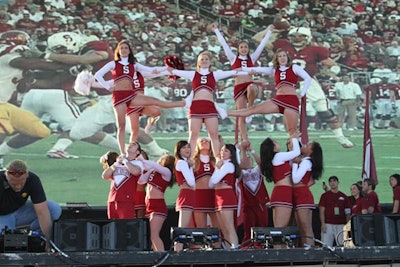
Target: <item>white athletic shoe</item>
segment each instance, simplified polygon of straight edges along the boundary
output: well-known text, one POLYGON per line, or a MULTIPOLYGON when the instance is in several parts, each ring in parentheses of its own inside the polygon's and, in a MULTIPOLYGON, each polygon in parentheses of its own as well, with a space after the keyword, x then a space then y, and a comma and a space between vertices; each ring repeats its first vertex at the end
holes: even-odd
POLYGON ((191 107, 194 95, 194 93, 192 90, 191 93, 184 99, 185 103, 185 108, 189 109, 191 107))
POLYGON ((252 122, 253 116, 254 115, 251 115, 245 118, 245 122, 248 124, 252 122))
POLYGON ((338 142, 342 145, 343 148, 350 148, 354 147, 354 145, 349 139, 344 136, 341 136, 337 138, 338 142))
POLYGON ((51 150, 47 152, 46 156, 50 158, 59 159, 75 159, 79 158, 78 156, 69 154, 69 153, 65 151, 55 150, 51 150))
POLYGON ((147 124, 144 130, 146 134, 148 134, 152 131, 154 127, 156 122, 158 121, 159 117, 159 116, 155 117, 151 117, 147 119, 147 124))
POLYGON ((159 149, 161 150, 152 151, 148 151, 151 156, 156 157, 160 157, 166 154, 170 154, 170 151, 169 151, 165 149, 159 149))

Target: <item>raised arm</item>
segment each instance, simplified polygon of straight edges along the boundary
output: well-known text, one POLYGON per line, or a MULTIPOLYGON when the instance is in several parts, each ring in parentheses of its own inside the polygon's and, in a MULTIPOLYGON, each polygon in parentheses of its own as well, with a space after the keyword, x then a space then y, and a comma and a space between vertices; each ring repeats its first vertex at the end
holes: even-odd
POLYGON ((272 26, 271 24, 269 27, 268 25, 267 31, 264 37, 261 41, 260 43, 254 52, 250 56, 253 63, 257 61, 263 51, 269 40, 271 36, 272 32, 272 31, 274 28, 273 24, 272 26))
POLYGON ((216 35, 219 42, 222 46, 226 55, 229 60, 232 65, 236 59, 236 56, 232 51, 230 47, 227 43, 221 32, 219 31, 217 23, 213 23, 209 26, 211 30, 213 30, 216 35))
POLYGON ((296 138, 292 138, 291 141, 293 145, 293 150, 286 152, 278 152, 274 157, 273 161, 274 165, 278 165, 282 163, 283 162, 291 160, 300 155, 301 151, 300 152, 299 140, 296 138))

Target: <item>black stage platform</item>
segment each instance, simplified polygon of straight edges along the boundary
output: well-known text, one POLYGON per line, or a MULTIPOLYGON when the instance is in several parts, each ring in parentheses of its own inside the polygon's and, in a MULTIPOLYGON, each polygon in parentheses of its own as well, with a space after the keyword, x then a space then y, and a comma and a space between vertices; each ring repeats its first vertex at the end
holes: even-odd
MULTIPOLYGON (((310 248, 264 249, 247 249, 227 251, 222 249, 206 250, 188 250, 180 252, 163 253, 149 251, 148 234, 144 222, 139 219, 134 222, 123 225, 115 224, 114 235, 105 236, 114 238, 118 241, 115 247, 106 246, 102 243, 96 248, 88 241, 97 237, 99 242, 105 233, 95 236, 88 234, 88 228, 82 228, 82 221, 91 222, 90 225, 105 229, 112 229, 113 224, 106 219, 106 207, 92 207, 81 209, 64 208, 62 216, 54 229, 59 225, 60 234, 55 231, 54 240, 60 250, 55 253, 34 253, 25 251, 40 251, 38 250, 7 250, 4 244, 3 249, 4 253, 0 253, 0 266, 227 266, 326 266, 335 265, 344 266, 375 265, 400 267, 400 214, 391 217, 391 205, 383 205, 384 216, 364 215, 356 216, 354 222, 354 239, 357 247, 353 248, 336 247, 331 249, 327 247, 310 248), (119 233, 125 233, 122 237, 119 233), (125 236, 129 236, 129 240, 125 236)), ((178 218, 174 208, 170 207, 168 217, 161 232, 161 236, 167 249, 171 246, 171 227, 176 227, 178 218)), ((318 208, 313 213, 313 225, 315 237, 319 239, 319 220, 318 208)))
MULTIPOLYGON (((217 250, 206 251, 198 250, 183 251, 178 253, 172 252, 166 260, 160 266, 279 266, 310 265, 317 266, 340 265, 344 266, 355 265, 371 265, 376 264, 389 266, 400 264, 400 246, 391 246, 377 247, 336 248, 331 251, 326 248, 320 248, 302 249, 298 248, 282 249, 254 249, 233 251, 217 250)), ((156 265, 165 254, 146 251, 132 252, 134 251, 119 251, 117 252, 72 252, 68 253, 68 258, 59 254, 39 253, 6 253, 0 254, 0 266, 152 266, 156 265)))

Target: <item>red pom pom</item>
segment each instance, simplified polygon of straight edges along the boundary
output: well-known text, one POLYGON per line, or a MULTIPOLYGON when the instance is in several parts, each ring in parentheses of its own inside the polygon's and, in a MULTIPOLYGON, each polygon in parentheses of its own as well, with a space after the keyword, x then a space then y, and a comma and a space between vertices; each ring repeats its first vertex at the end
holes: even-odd
MULTIPOLYGON (((171 67, 175 69, 184 70, 184 65, 183 60, 179 57, 175 55, 169 55, 164 58, 164 62, 167 67, 171 67)), ((175 81, 181 77, 174 75, 169 75, 168 78, 169 80, 174 81, 175 81)))

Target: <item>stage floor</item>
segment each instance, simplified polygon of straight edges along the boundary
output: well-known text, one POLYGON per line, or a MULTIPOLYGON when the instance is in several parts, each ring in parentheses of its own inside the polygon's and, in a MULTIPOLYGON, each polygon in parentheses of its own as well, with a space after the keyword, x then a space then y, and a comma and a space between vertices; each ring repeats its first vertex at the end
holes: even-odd
POLYGON ((70 252, 64 256, 59 253, 4 253, 0 254, 0 266, 295 266, 311 266, 327 266, 331 265, 340 266, 358 266, 363 265, 396 266, 400 266, 400 246, 386 246, 384 247, 378 247, 334 248, 332 251, 327 248, 318 248, 302 249, 298 248, 282 249, 252 249, 231 251, 219 250, 192 250, 184 251, 177 253, 172 251, 167 257, 166 253, 159 253, 148 251, 108 251, 86 252, 70 252))

